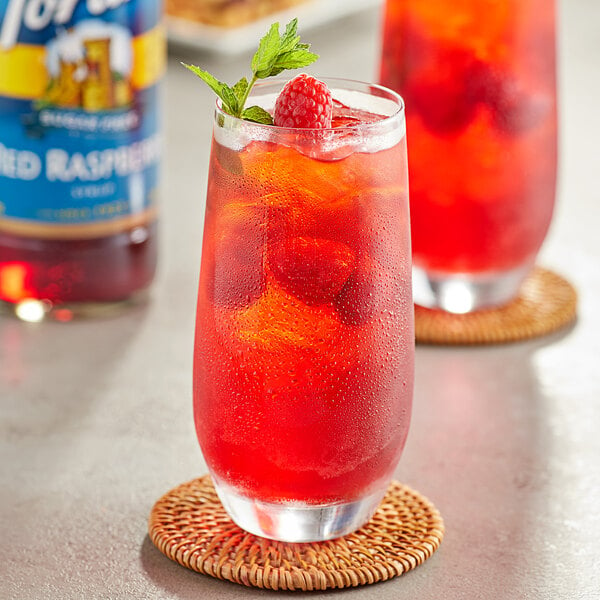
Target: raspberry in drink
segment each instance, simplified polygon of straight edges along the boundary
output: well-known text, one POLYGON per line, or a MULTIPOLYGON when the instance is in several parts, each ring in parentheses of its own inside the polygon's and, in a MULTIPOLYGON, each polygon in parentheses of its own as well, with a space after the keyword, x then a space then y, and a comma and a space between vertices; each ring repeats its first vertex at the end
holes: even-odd
POLYGON ((280 82, 256 84, 251 96, 266 122, 274 112, 275 124, 252 123, 228 114, 222 107, 216 110, 209 173, 197 315, 194 364, 194 413, 198 439, 221 500, 233 519, 243 528, 262 536, 289 541, 308 541, 338 537, 361 526, 372 515, 384 493, 405 443, 411 411, 414 343, 405 138, 402 105, 398 96, 382 87, 327 79, 328 93, 320 94, 321 83, 301 75, 293 95, 280 82), (300 127, 286 119, 317 120, 325 113, 325 127, 300 127), (304 96, 295 117, 289 103, 298 103, 298 93, 304 96), (278 126, 282 117, 288 127, 278 126))
POLYGON ((461 312, 511 300, 532 265, 549 227, 554 206, 556 169, 555 17, 553 0, 498 1, 463 0, 456 2, 405 0, 387 0, 380 81, 403 95, 407 105, 413 256, 415 268, 415 302, 461 312))

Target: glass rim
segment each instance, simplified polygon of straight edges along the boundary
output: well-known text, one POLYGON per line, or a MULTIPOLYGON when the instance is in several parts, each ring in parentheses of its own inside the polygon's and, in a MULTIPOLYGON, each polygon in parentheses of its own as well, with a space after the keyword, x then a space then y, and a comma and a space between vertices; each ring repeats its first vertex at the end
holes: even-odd
MULTIPOLYGON (((319 128, 283 127, 246 120, 232 115, 223 110, 221 98, 217 98, 215 102, 216 107, 215 116, 221 116, 236 122, 240 122, 247 126, 254 126, 272 131, 278 131, 305 135, 323 132, 344 132, 375 128, 379 128, 392 121, 399 118, 405 119, 405 102, 402 96, 393 90, 380 84, 346 78, 332 77, 322 77, 318 79, 329 85, 329 81, 333 84, 339 84, 336 89, 354 90, 346 84, 360 86, 381 92, 380 97, 396 102, 398 108, 394 113, 376 121, 335 127, 319 128)), ((266 86, 283 87, 290 79, 278 77, 257 81, 248 98, 252 98, 256 90, 266 86)))

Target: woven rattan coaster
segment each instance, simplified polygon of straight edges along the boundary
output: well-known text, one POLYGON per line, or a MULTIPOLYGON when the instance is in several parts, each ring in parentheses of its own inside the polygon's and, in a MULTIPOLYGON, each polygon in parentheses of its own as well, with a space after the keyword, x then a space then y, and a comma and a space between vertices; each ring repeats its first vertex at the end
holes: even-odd
POLYGON ((411 570, 431 556, 442 540, 444 528, 442 519, 433 505, 416 491, 393 481, 373 518, 359 530, 342 538, 318 543, 283 543, 255 536, 242 530, 229 519, 217 496, 209 475, 178 486, 160 498, 153 508, 149 520, 149 536, 159 550, 172 560, 197 572, 248 586, 277 590, 307 591, 349 587, 383 581, 411 570))
POLYGON ((415 330, 417 342, 427 344, 466 345, 473 344, 492 344, 518 341, 542 336, 553 332, 572 323, 576 316, 577 293, 570 283, 560 276, 537 266, 523 284, 517 298, 507 305, 497 309, 483 310, 468 314, 453 314, 429 309, 419 306, 415 306, 415 330))

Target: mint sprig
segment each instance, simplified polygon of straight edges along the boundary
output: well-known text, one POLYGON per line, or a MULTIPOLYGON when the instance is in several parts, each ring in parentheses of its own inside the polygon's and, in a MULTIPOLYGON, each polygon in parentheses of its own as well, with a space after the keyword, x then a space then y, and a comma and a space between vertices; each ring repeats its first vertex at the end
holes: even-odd
POLYGON ((266 124, 273 124, 272 116, 265 110, 258 106, 244 107, 251 91, 257 80, 277 75, 285 70, 302 68, 311 64, 319 57, 309 50, 310 44, 300 43, 300 38, 297 34, 297 19, 295 18, 287 24, 284 34, 280 36, 279 23, 273 23, 264 37, 260 40, 258 49, 251 60, 252 77, 249 82, 244 76, 233 87, 220 81, 206 71, 194 65, 181 63, 187 68, 203 80, 217 95, 221 99, 223 110, 233 116, 250 121, 266 124))

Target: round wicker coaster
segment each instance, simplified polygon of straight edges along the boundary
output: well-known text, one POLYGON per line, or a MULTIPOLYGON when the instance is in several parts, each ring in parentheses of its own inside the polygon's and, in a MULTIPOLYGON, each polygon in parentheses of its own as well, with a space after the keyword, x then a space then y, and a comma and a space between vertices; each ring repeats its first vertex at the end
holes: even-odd
POLYGON ((379 508, 371 520, 359 530, 342 538, 318 543, 283 543, 255 536, 242 530, 229 519, 217 496, 209 475, 181 485, 164 495, 153 507, 149 521, 149 536, 158 549, 174 561, 197 572, 248 586, 277 590, 303 591, 350 587, 383 581, 413 569, 430 557, 440 544, 444 530, 443 521, 435 507, 424 496, 397 482, 392 482, 379 508))
POLYGON ((482 310, 467 314, 454 314, 415 306, 415 333, 417 343, 456 345, 492 344, 518 341, 542 336, 553 332, 573 322, 576 316, 577 293, 570 283, 560 276, 546 269, 536 267, 522 285, 518 297, 506 306, 495 309, 482 310))

